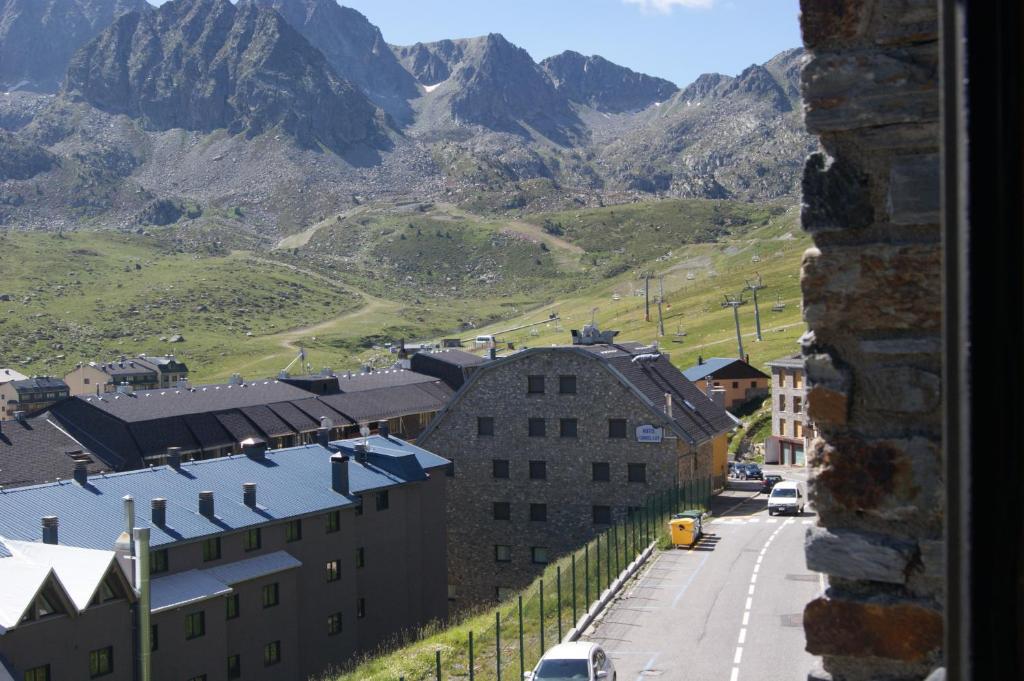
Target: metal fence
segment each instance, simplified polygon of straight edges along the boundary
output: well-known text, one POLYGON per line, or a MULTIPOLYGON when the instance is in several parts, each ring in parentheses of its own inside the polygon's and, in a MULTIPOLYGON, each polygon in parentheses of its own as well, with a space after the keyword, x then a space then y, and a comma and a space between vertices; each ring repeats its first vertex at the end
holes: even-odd
POLYGON ((548 565, 541 576, 528 588, 501 604, 495 611, 493 623, 479 631, 460 632, 461 641, 453 641, 435 651, 433 668, 413 675, 399 677, 399 681, 440 681, 444 679, 478 681, 508 681, 522 679, 524 671, 531 671, 546 650, 561 641, 619 574, 655 540, 667 541, 668 521, 673 514, 689 509, 707 510, 710 498, 717 488, 715 478, 709 477, 689 481, 649 496, 643 506, 632 509, 625 520, 608 528, 578 550, 548 565))

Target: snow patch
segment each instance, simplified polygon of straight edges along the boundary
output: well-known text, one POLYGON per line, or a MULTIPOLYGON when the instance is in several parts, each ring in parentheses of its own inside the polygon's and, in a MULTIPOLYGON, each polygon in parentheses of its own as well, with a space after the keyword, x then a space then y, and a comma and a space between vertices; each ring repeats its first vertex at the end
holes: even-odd
POLYGON ((440 82, 435 84, 429 85, 423 85, 425 92, 430 93, 439 87, 442 83, 440 82))

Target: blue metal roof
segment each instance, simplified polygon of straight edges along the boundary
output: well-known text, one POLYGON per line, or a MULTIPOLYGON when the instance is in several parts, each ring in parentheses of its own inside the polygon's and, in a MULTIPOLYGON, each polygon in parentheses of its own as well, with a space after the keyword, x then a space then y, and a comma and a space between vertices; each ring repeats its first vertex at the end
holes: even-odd
POLYGON ((355 496, 365 492, 426 479, 424 469, 448 465, 448 460, 399 439, 374 436, 368 438, 369 454, 365 464, 355 461, 353 440, 337 441, 328 449, 316 444, 267 452, 265 461, 257 461, 241 455, 183 463, 178 471, 166 465, 127 473, 91 476, 84 487, 68 481, 0 491, 0 536, 31 541, 40 540, 42 516, 54 515, 59 518, 59 541, 66 545, 110 550, 124 528, 123 496, 130 495, 136 500, 136 527, 150 527, 152 547, 201 538, 279 520, 342 508, 359 503, 355 496), (350 454, 349 467, 350 496, 333 492, 330 456, 337 451, 350 454), (150 522, 150 501, 155 498, 166 498, 166 524, 160 528, 150 522), (215 512, 213 519, 199 514, 198 497, 200 491, 214 492, 215 512), (242 483, 256 483, 256 509, 243 503, 242 483))
POLYGON ((736 358, 726 358, 714 357, 706 360, 701 364, 695 365, 683 371, 683 375, 690 381, 700 380, 713 373, 737 361, 743 361, 736 358))

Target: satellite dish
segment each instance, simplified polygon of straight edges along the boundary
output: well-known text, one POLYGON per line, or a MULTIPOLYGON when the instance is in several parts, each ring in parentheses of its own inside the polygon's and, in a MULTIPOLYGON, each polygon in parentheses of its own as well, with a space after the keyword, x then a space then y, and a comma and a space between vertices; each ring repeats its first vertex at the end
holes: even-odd
POLYGON ((370 430, 368 426, 364 424, 360 428, 360 432, 361 436, 365 438, 369 436, 371 431, 370 430))

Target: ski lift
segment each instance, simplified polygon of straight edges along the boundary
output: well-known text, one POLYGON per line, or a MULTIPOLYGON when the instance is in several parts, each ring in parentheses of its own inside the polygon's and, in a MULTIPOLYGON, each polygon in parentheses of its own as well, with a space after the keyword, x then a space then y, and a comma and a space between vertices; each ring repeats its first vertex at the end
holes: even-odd
POLYGON ((761 260, 759 256, 755 254, 751 259, 751 262, 754 263, 760 262, 760 260, 761 260))
POLYGON ((785 303, 781 300, 781 295, 777 295, 776 301, 771 308, 773 312, 780 312, 784 311, 785 307, 785 303))
POLYGON ((612 296, 612 300, 615 301, 617 301, 621 299, 621 297, 619 293, 615 292, 612 296))
POLYGON ((696 278, 694 273, 692 272, 688 272, 686 276, 686 279, 690 281, 694 280, 696 278))
POLYGON ((673 342, 678 343, 684 343, 684 337, 688 334, 684 331, 682 331, 681 324, 677 326, 677 330, 674 335, 673 342))

